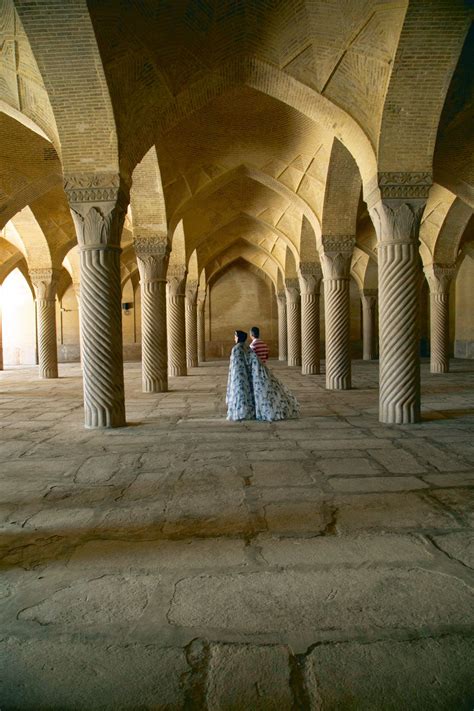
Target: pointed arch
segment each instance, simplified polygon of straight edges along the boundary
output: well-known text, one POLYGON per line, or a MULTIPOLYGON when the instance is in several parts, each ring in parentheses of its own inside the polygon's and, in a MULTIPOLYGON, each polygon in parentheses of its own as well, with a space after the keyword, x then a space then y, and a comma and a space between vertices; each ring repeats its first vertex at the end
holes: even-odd
POLYGON ((462 1, 428 3, 423 0, 411 0, 408 5, 384 105, 378 149, 378 171, 432 172, 433 156, 439 122, 450 81, 460 54, 470 23, 470 13, 466 3, 462 1))
POLYGON ((356 235, 356 230, 358 211, 362 185, 361 178, 357 165, 352 155, 339 140, 334 138, 328 170, 325 192, 322 220, 322 234, 334 236, 341 235, 356 235))

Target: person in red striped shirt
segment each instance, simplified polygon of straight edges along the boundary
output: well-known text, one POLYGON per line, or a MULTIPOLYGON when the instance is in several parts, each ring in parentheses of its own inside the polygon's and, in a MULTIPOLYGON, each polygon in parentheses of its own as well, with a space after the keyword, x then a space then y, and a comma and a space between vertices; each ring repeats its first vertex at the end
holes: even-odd
POLYGON ((269 355, 269 348, 267 344, 260 339, 260 331, 258 327, 252 327, 250 330, 250 339, 251 337, 250 349, 252 349, 263 363, 267 362, 269 355))

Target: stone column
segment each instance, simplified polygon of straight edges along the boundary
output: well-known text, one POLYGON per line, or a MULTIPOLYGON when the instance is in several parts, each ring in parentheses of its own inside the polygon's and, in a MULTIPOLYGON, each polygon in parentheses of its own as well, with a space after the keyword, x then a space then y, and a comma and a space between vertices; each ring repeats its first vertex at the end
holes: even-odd
POLYGON ((85 420, 86 428, 117 427, 126 425, 124 392, 121 300, 120 261, 120 240, 128 199, 128 191, 116 174, 83 175, 66 177, 65 187, 75 224, 80 252, 80 279, 81 289, 80 302, 81 348, 83 363, 83 377, 85 420))
POLYGON ((186 346, 186 360, 187 368, 198 367, 198 340, 197 317, 197 300, 198 280, 187 281, 186 287, 185 310, 186 346))
POLYGON ((372 202, 369 195, 368 204, 378 237, 379 312, 380 408, 379 418, 381 422, 405 424, 414 423, 420 420, 419 324, 419 292, 421 280, 421 263, 419 253, 419 226, 431 183, 431 176, 423 173, 383 173, 378 176, 379 181, 378 200, 372 202))
POLYGON ((285 279, 285 286, 287 305, 287 342, 288 366, 301 366, 301 299, 298 279, 285 279))
POLYGON ((299 279, 301 294, 301 346, 302 374, 320 374, 320 286, 322 274, 320 265, 315 263, 300 263, 299 279))
POLYGON ((288 332, 287 327, 287 304, 285 291, 277 293, 278 323, 278 337, 279 359, 281 361, 287 361, 288 332))
POLYGON ((81 367, 82 367, 83 356, 82 355, 82 347, 81 326, 80 303, 80 282, 73 282, 73 289, 75 294, 78 307, 79 329, 79 355, 81 367))
POLYGON ((423 268, 430 288, 430 341, 431 351, 430 372, 435 373, 449 373, 449 293, 451 281, 455 275, 455 265, 432 264, 423 268))
POLYGON ((141 304, 142 314, 141 342, 142 354, 142 391, 146 393, 166 392, 168 388, 167 322, 166 315, 166 275, 169 258, 169 248, 167 243, 151 237, 136 237, 134 243, 140 277, 141 304))
POLYGON ((321 260, 324 279, 325 309, 326 385, 326 389, 337 390, 351 389, 350 319, 350 268, 355 239, 352 235, 322 236, 323 250, 321 254, 321 260))
POLYGON ((38 361, 40 378, 49 379, 58 377, 58 366, 56 324, 56 291, 59 274, 56 269, 48 268, 44 269, 31 269, 29 273, 35 292, 37 317, 38 361))
POLYGON ((205 311, 206 291, 198 291, 197 302, 197 332, 198 354, 198 363, 202 363, 205 362, 205 311))
POLYGON ((169 268, 168 273, 168 349, 169 375, 174 376, 187 376, 186 355, 185 314, 185 296, 186 278, 187 272, 185 266, 169 268))
POLYGON ((376 327, 376 315, 377 293, 377 289, 365 289, 361 292, 362 314, 363 348, 363 360, 374 360, 376 357, 376 341, 375 337, 376 327))

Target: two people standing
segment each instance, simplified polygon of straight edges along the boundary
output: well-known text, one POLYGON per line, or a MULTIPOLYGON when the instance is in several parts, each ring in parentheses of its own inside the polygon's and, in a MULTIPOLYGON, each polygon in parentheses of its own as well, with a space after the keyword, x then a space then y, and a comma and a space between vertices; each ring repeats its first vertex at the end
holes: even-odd
POLYGON ((268 421, 291 419, 299 416, 299 405, 296 399, 292 394, 269 369, 265 364, 268 359, 269 351, 268 347, 259 337, 259 330, 256 326, 251 329, 252 342, 249 349, 246 345, 247 334, 241 330, 235 331, 234 337, 235 345, 231 351, 226 401, 227 407, 227 419, 235 421, 253 419, 268 421))

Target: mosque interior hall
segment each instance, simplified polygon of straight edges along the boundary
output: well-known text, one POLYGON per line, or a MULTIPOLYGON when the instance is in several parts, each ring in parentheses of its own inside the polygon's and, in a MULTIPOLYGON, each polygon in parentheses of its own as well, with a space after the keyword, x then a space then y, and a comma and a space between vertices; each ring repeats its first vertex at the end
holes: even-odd
POLYGON ((0 0, 0 710, 9 711, 473 711, 474 629, 474 4, 466 0, 0 0), (231 416, 229 383, 236 352, 277 382, 299 402, 299 417, 263 419, 255 403, 250 419, 231 416), (270 351, 267 366, 234 334, 255 328, 270 351))

